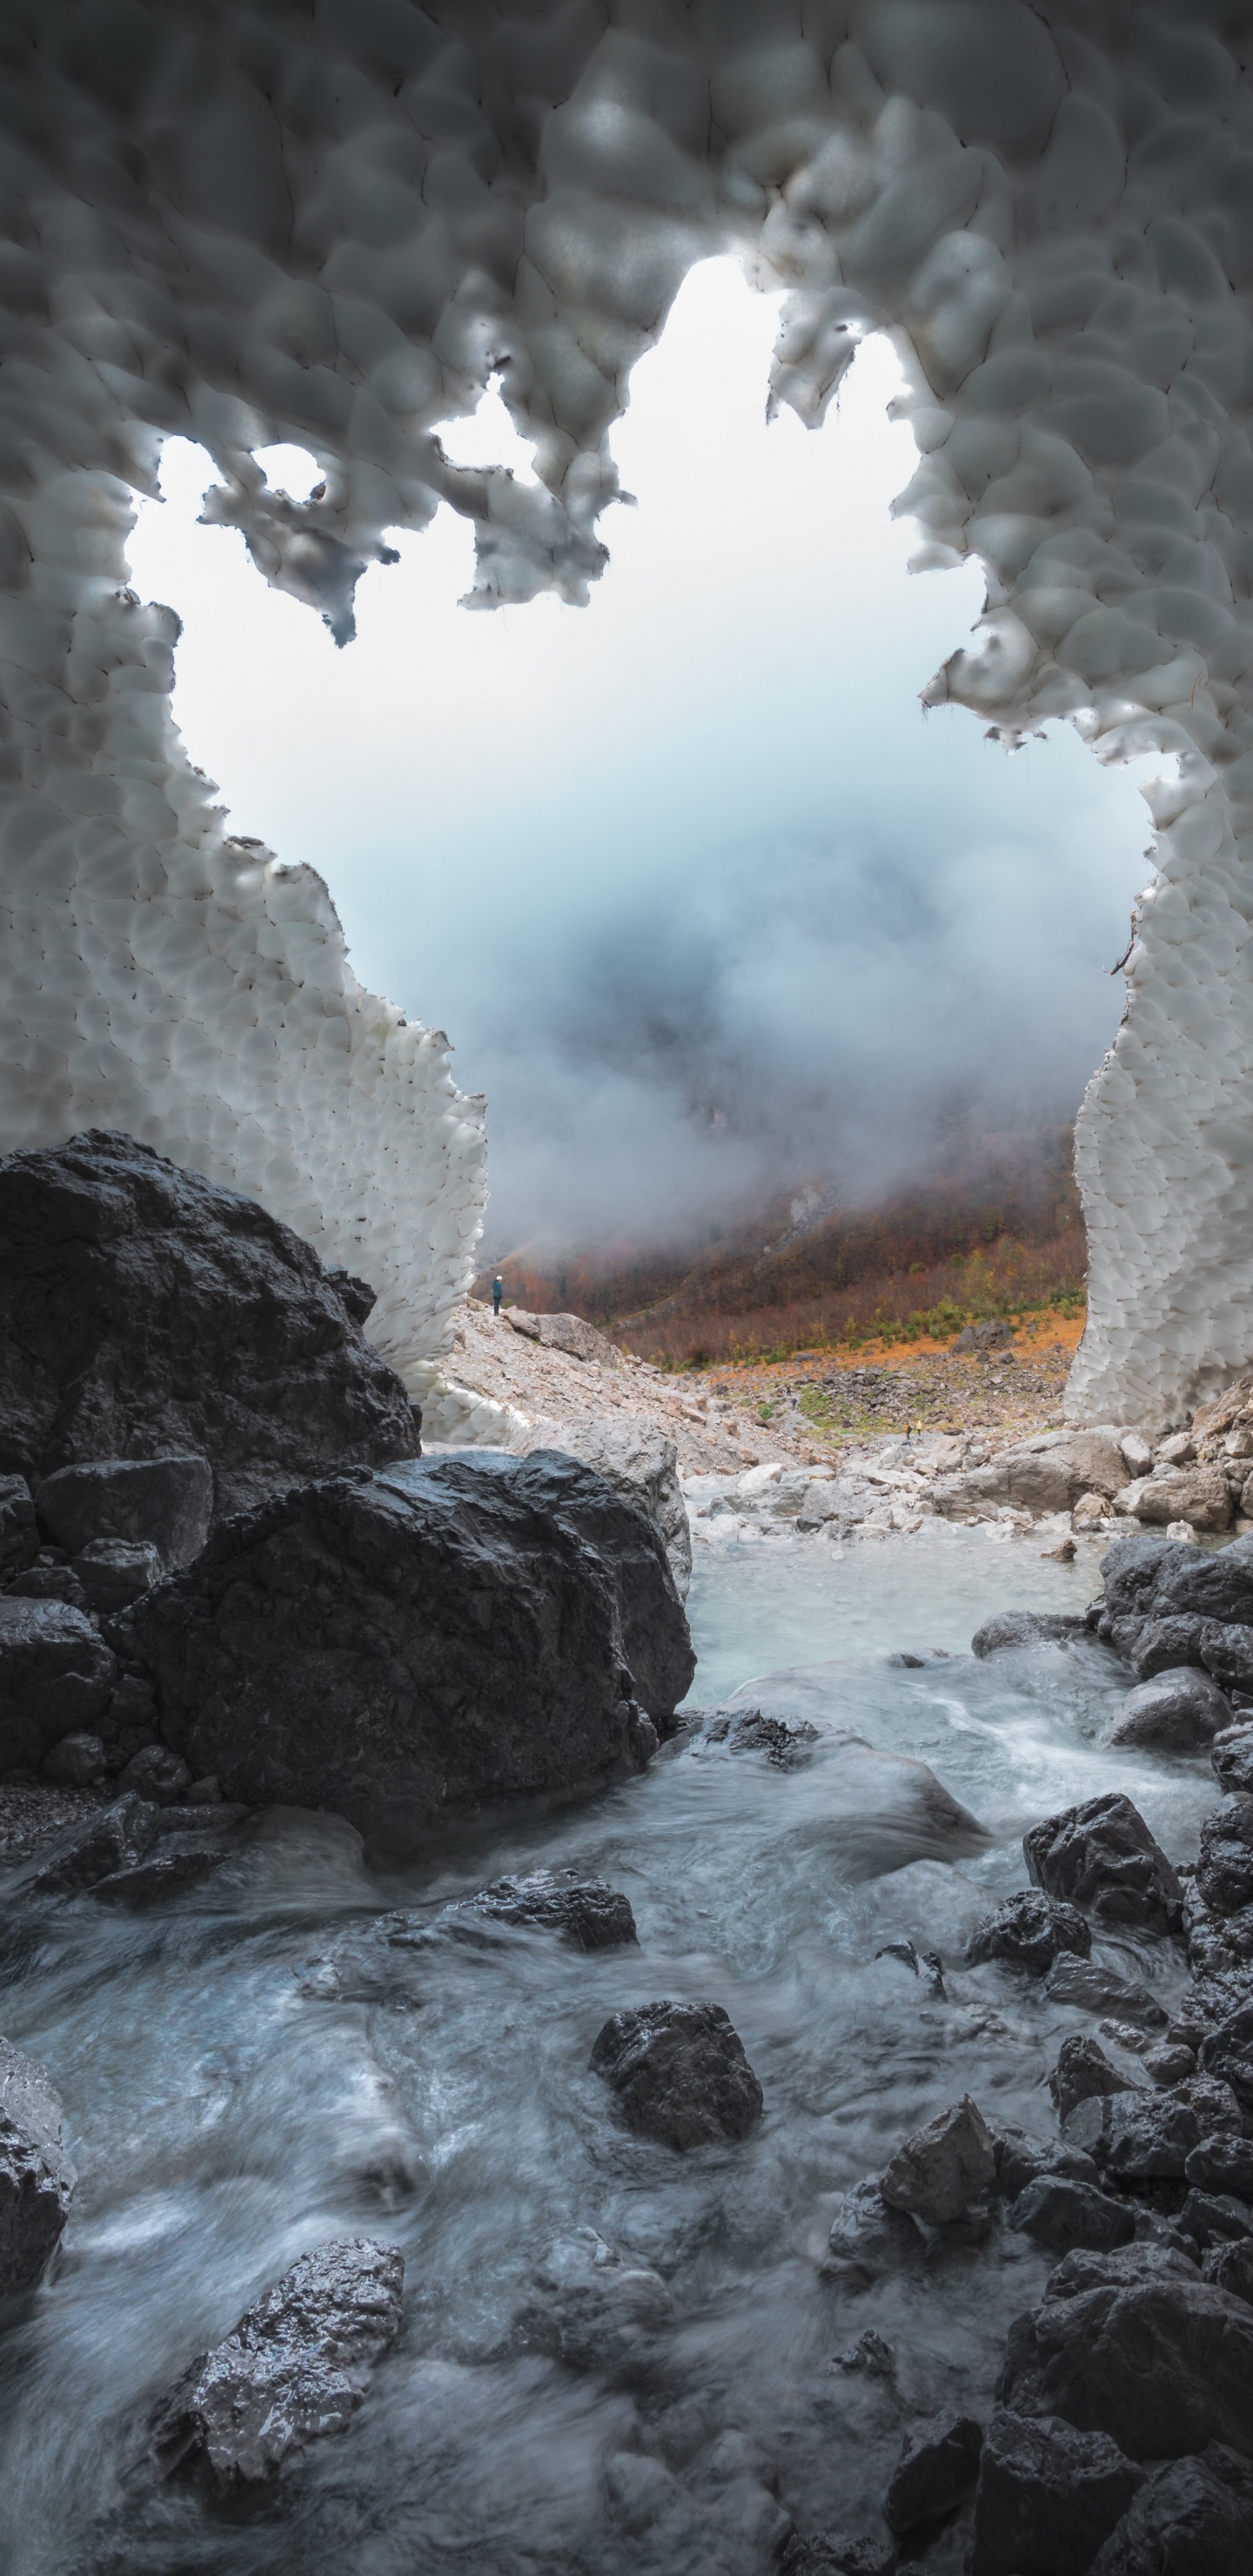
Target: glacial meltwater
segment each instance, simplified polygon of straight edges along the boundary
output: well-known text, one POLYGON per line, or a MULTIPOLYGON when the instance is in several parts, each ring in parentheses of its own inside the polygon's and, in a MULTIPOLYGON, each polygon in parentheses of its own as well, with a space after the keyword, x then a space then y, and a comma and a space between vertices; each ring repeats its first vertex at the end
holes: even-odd
MULTIPOLYGON (((1036 1541, 930 1525, 914 1535, 841 1546, 782 1534, 698 1550, 690 1613, 701 1660, 692 1697, 802 1715, 821 1729, 794 1767, 683 1735, 639 1778, 587 1800, 460 1821, 416 1851, 389 1818, 365 1841, 333 1816, 278 1811, 256 1817, 214 1879, 149 1913, 121 1914, 88 1898, 37 1907, 8 1879, 4 2032, 47 2066, 67 2104, 66 2143, 80 2176, 59 2267, 5 2334, 0 2564, 12 2576, 747 2576, 767 2576, 785 2529, 872 2531, 906 2424, 938 2408, 987 2416, 1010 2318, 1034 2302, 1052 2259, 1003 2225, 943 2231, 916 2267, 860 2290, 821 2274, 831 2216, 842 2191, 880 2167, 902 2135, 969 2091, 991 2116, 1054 2134, 1046 2075, 1066 2029, 1093 2026, 1002 1966, 963 1967, 970 1927, 1025 1878, 1019 1837, 1040 1816, 1111 1787, 1128 1791, 1173 1859, 1188 1860, 1215 1787, 1207 1760, 1100 1749, 1098 1732, 1129 1677, 1093 1639, 971 1658, 971 1631, 1005 1606, 1080 1609, 1099 1586, 1094 1543, 1069 1567, 1042 1561, 1036 1541), (406 2258, 405 2323, 348 2430, 317 2443, 248 2509, 217 2506, 155 2477, 146 2430, 154 2401, 306 2247, 352 2233, 393 2240, 406 2258), (764 2117, 744 2142, 682 2154, 632 2135, 588 2054, 609 2013, 665 1996, 723 2003, 765 2090, 764 2117), (507 1872, 574 1864, 629 1895, 640 1946, 585 1954, 552 1930, 433 1923, 442 1906, 507 1872), (846 1734, 929 1767, 989 1836, 956 1835, 913 1794, 918 1774, 850 1747, 846 1734), (909 1942, 943 1960, 941 1984, 883 1948, 909 1942)), ((1176 1944, 1097 1936, 1093 1957, 1173 1998, 1187 1976, 1176 1944)), ((950 2530, 928 2551, 928 2567, 956 2569, 965 2535, 950 2530)))

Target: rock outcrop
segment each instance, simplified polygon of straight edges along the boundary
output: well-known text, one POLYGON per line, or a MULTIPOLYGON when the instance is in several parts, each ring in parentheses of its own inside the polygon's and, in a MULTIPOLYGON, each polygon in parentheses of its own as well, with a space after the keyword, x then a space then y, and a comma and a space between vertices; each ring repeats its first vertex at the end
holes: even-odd
POLYGON ((197 2359, 152 2416, 152 2454, 161 2474, 197 2476, 212 2492, 225 2496, 259 2486, 279 2474, 314 2440, 345 2430, 360 2406, 373 2370, 396 2336, 401 2316, 404 2263, 398 2248, 364 2239, 333 2240, 300 2257, 215 2349, 197 2359))
POLYGON ((452 1807, 573 1788, 642 1768, 689 1685, 694 1665, 685 1619, 655 1525, 591 1471, 561 1455, 413 1461, 372 1476, 362 1470, 298 1489, 219 1528, 197 1563, 164 1583, 109 1626, 118 1652, 153 1681, 161 1736, 195 1777, 216 1776, 228 1798, 360 1810, 399 1800, 427 1819, 452 1807))
MULTIPOLYGON (((325 1271, 314 1249, 255 1201, 209 1183, 125 1135, 92 1129, 55 1149, 34 1149, 0 1159, 0 1467, 36 1483, 70 1464, 193 1453, 210 1462, 218 1516, 252 1506, 267 1493, 348 1463, 381 1464, 414 1454, 419 1443, 414 1413, 402 1383, 362 1336, 374 1294, 345 1272, 325 1271)), ((133 1535, 105 1526, 82 1536, 133 1535)))

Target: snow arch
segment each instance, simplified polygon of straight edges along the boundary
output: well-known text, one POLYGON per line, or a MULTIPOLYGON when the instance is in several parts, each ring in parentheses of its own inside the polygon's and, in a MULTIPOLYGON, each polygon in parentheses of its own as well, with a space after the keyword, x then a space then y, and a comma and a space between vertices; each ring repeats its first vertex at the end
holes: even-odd
POLYGON ((552 589, 577 602, 605 562, 597 521, 615 488, 606 437, 691 261, 734 246, 765 283, 788 287, 771 398, 819 421, 862 335, 889 328, 905 360, 920 467, 902 503, 923 525, 922 562, 979 554, 988 571, 986 616, 929 692, 973 706, 1011 742, 1046 715, 1074 720, 1104 760, 1160 748, 1176 774, 1157 799, 1157 878, 1139 905, 1122 1030, 1084 1103, 1078 1157, 1091 1241, 1091 1320, 1071 1386, 1075 1411, 1160 1419, 1253 1356, 1253 607, 1253 99, 1247 0, 705 0, 146 0, 2 0, 0 258, 0 844, 14 924, 4 943, 6 1146, 113 1122, 256 1194, 380 1288, 374 1332, 420 1393, 431 1380, 470 1266, 483 1193, 481 1106, 454 1091, 442 1041, 359 989, 321 881, 231 837, 168 717, 173 620, 126 591, 125 533, 167 432, 201 440, 226 478, 209 506, 243 531, 259 569, 351 635, 353 584, 396 527, 421 528, 444 498, 476 525, 476 606, 552 589), (447 463, 438 424, 472 407, 492 372, 536 451, 537 485, 447 463), (325 481, 306 504, 268 490, 253 451, 278 441, 310 449, 325 481))

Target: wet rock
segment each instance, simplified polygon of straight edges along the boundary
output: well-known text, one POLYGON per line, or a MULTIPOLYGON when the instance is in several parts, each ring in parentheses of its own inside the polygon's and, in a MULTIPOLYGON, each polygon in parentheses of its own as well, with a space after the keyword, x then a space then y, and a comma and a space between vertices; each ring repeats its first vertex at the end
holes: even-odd
POLYGON ((535 2269, 533 2294, 516 2313, 515 2328, 523 2344, 547 2352, 576 2369, 621 2368, 639 2359, 673 2323, 673 2301, 664 2281, 656 2271, 630 2262, 589 2227, 551 2244, 535 2269))
POLYGON ((1103 2432, 1079 2431, 1056 2416, 1027 2417, 999 2408, 993 2415, 985 2437, 975 2500, 971 2576, 1086 2576, 1094 2553, 1119 2523, 1143 2482, 1143 2471, 1103 2432))
MULTIPOLYGON (((207 1460, 197 1453, 168 1452, 140 1459, 108 1458, 66 1467, 45 1478, 36 1489, 36 1505, 41 1525, 76 1560, 105 1540, 129 1548, 153 1549, 161 1566, 180 1566, 197 1556, 208 1535, 213 1505, 213 1476, 207 1460)), ((146 1587, 137 1582, 126 1597, 133 1598, 146 1587)))
POLYGON ((780 2576, 892 2576, 897 2564, 895 2547, 880 2538, 839 2534, 791 2534, 778 2561, 780 2576))
POLYGON ((217 1775, 228 1797, 353 1811, 386 1801, 434 1818, 454 1806, 569 1789, 640 1770, 657 1746, 652 1714, 665 1723, 689 1686, 695 1658, 655 1525, 585 1466, 554 1452, 422 1461, 372 1476, 356 1473, 295 1491, 218 1529, 197 1563, 164 1583, 111 1625, 121 1650, 155 1679, 162 1737, 196 1776, 217 1775))
POLYGON ((1253 1685, 1253 1625, 1209 1619, 1202 1622, 1200 1634, 1200 1659, 1224 1690, 1248 1691, 1253 1685))
POLYGON ((1066 2255, 1049 2276, 1046 2286, 1047 2300, 1079 2297, 1097 2288, 1124 2286, 1148 2280, 1197 2279, 1200 2272, 1198 2250, 1192 2241, 1171 2230, 1154 2213, 1136 2211, 1136 2239, 1129 2245, 1112 2250, 1076 2249, 1066 2255))
POLYGON ((1179 1669, 1161 1670, 1129 1692, 1112 1714, 1101 1738, 1105 1744, 1149 1747, 1165 1751, 1190 1752, 1206 1747, 1230 1722, 1230 1703, 1206 1672, 1183 1665, 1179 1669))
POLYGON ((978 1629, 971 1641, 971 1648, 976 1657, 985 1659, 994 1652, 1049 1642, 1063 1642, 1083 1632, 1085 1623, 1082 1615, 1054 1614, 1023 1610, 996 1614, 978 1629))
POLYGON ((1092 2563, 1091 2576, 1245 2576, 1253 2559, 1253 2512, 1247 2497, 1223 2482, 1202 2458, 1186 2458, 1151 2471, 1127 2512, 1092 2563))
POLYGON ((1063 1951, 1087 1959, 1091 1949, 1091 1928, 1076 1907, 1032 1889, 1013 1895, 977 1925, 967 1948, 967 1965, 999 1960, 1037 1976, 1044 1976, 1063 1951))
POLYGON ((1070 2035, 1061 2042, 1057 2064, 1049 2078, 1049 2090, 1063 2124, 1079 2102, 1092 2097, 1112 2095, 1131 2090, 1128 2080, 1111 2063, 1096 2041, 1086 2036, 1070 2035))
POLYGON ((1228 1624, 1253 1625, 1253 1545, 1243 1535, 1221 1550, 1208 1552, 1180 1545, 1164 1550, 1152 1597, 1154 1616, 1194 1615, 1228 1624))
POLYGON ((1207 1908, 1219 1918, 1233 1915, 1253 1902, 1253 1794, 1236 1793, 1226 1796, 1203 1820, 1200 1833, 1200 1854, 1196 1871, 1196 1886, 1207 1908))
POLYGON ((822 2270, 830 2278, 844 2278, 865 2287, 883 2275, 918 2264, 925 2250, 925 2242, 911 2216, 887 2204, 876 2178, 870 2177, 845 2194, 836 2211, 829 2234, 829 2253, 822 2270))
MULTIPOLYGON (((416 1453, 418 1427, 405 1388, 360 1331, 374 1301, 370 1289, 344 1272, 326 1272, 313 1248, 255 1202, 178 1167, 126 1135, 93 1130, 56 1149, 27 1151, 0 1159, 0 1460, 33 1481, 67 1465, 104 1458, 150 1459, 164 1452, 196 1453, 210 1462, 219 1514, 251 1508, 267 1494, 351 1463, 373 1466, 416 1453)), ((101 1524, 80 1536, 155 1536, 160 1533, 101 1524)))
POLYGON ((1188 2193, 1177 2221, 1180 2233, 1190 2237, 1204 2250, 1217 2243, 1238 2240, 1253 2233, 1253 2210, 1237 2195, 1192 2189, 1188 2193))
POLYGON ((1130 1799, 1120 1793, 1108 1793, 1042 1821, 1024 1836, 1023 1848, 1029 1876, 1046 1894, 1078 1904, 1100 1921, 1152 1931, 1174 1930, 1181 1920, 1182 1892, 1178 1876, 1130 1799))
POLYGON ((1253 1794, 1253 1726, 1246 1724, 1228 1727, 1213 1739, 1210 1748, 1211 1766, 1224 1792, 1230 1794, 1253 1794))
MULTIPOLYGON (((1105 2431, 1130 2458, 1164 2460, 1203 2450, 1211 2440, 1239 2447, 1246 2441, 1253 2398, 1253 2309, 1184 2268, 1169 2271, 1160 2266, 1063 2297, 1050 2295, 1033 2315, 1018 2318, 1011 2328, 998 2396, 1017 2413, 1030 2416, 1059 2415, 1081 2431, 1105 2431)), ((1103 2259, 1111 2265, 1127 2259, 1116 2253, 1103 2259)))
POLYGON ((131 1794, 102 1809, 63 1836, 41 1860, 40 1865, 23 1883, 24 1895, 43 1898, 79 1895, 116 1871, 135 1867, 147 1854, 157 1836, 159 1810, 131 1794))
POLYGON ((187 1765, 162 1745, 143 1747, 131 1758, 118 1776, 117 1786, 120 1795, 132 1792, 141 1798, 163 1807, 176 1805, 184 1798, 192 1782, 187 1765))
POLYGON ((1205 2253, 1202 2264, 1202 2278, 1231 2296, 1241 2298, 1253 2308, 1253 2238, 1247 2236, 1217 2242, 1205 2253))
POLYGON ((54 1743, 69 1733, 89 1730, 109 1706, 117 1674, 116 1659, 82 1612, 62 1602, 19 1598, 11 1593, 0 1597, 0 1770, 38 1768, 54 1743))
POLYGON ((36 2287, 60 2242, 77 2177, 61 2146, 61 2103, 46 2069, 7 2042, 0 2039, 0 2298, 23 2293, 36 2287))
POLYGON ((1146 1680, 1164 1671, 1185 1667, 1199 1668, 1203 1665, 1202 1644, 1209 1623, 1197 1616, 1178 1616, 1164 1619, 1150 1619, 1139 1629, 1131 1659, 1141 1680, 1146 1680))
POLYGON ((603 2076, 618 2094, 627 2123, 634 2131, 682 2151, 704 2144, 743 2139, 760 2116, 765 2097, 725 2009, 713 2002, 662 2001, 612 2015, 597 2035, 590 2062, 593 2071, 603 2076))
POLYGON ((897 2537, 950 2516, 976 2486, 983 2440, 983 2426, 969 2416, 938 2417, 911 2428, 906 2436, 899 2461, 884 2498, 883 2513, 889 2528, 897 2537))
MULTIPOLYGON (((608 1415, 561 1427, 561 1450, 581 1460, 653 1519, 660 1532, 680 1599, 686 1599, 692 1571, 692 1545, 689 1521, 678 1472, 676 1443, 658 1421, 641 1416, 608 1415)), ((590 1327, 582 1327, 620 1362, 616 1348, 590 1327)), ((577 1320, 544 1318, 543 1323, 577 1320)))
POLYGON ((3 1473, 0 1477, 0 1577, 32 1563, 38 1549, 38 1535, 33 1498, 24 1477, 3 1473))
POLYGON ((1204 2137, 1185 2162, 1185 2175, 1188 2183, 1199 2190, 1234 2194, 1246 2201, 1253 2202, 1253 2137, 1221 2132, 1204 2137))
POLYGON ((821 1730, 808 1721, 764 1714, 759 1708, 732 1713, 717 1711, 706 1721, 692 1750, 699 1754, 717 1748, 730 1754, 763 1753, 772 1768, 786 1769, 798 1768, 811 1758, 813 1745, 820 1740, 821 1730))
POLYGON ((997 2169, 993 2141, 979 2108, 968 2094, 926 2126, 908 2136, 880 2176, 882 2194, 886 2203, 931 2225, 949 2224, 992 2187, 997 2169))
POLYGON ((105 1616, 122 1610, 154 1585, 162 1577, 162 1559, 155 1545, 148 1541, 138 1542, 116 1539, 92 1540, 75 1558, 73 1570, 85 1593, 90 1609, 105 1616))
POLYGON ((1117 2201, 1088 2183, 1051 2175, 1032 2182, 1011 2205, 1007 2213, 1010 2226, 1059 2256, 1079 2247, 1105 2252, 1132 2242, 1135 2230, 1134 2213, 1125 2201, 1117 2201))
POLYGON ((1050 2175, 1093 2184, 1099 2181, 1098 2167, 1090 2156, 1055 2139, 1045 2142, 1014 2126, 991 2128, 996 2164, 994 2190, 999 2197, 1014 2200, 1032 2184, 1050 2175))
POLYGON ((1113 2018, 1142 2031, 1159 2031, 1167 2029, 1168 2014, 1149 1988, 1138 1982, 1124 1980, 1105 1967, 1061 1956, 1049 1976, 1047 1990, 1050 2000, 1113 2018))
POLYGON ((140 1912, 196 1886, 217 1871, 228 1855, 223 1845, 181 1837, 157 1844, 136 1864, 96 1880, 88 1891, 93 1901, 140 1912))
POLYGON ((863 2372, 867 2377, 892 2381, 896 2374, 896 2355, 893 2346, 871 2328, 860 2336, 855 2344, 834 2357, 833 2366, 849 2371, 863 2372))
MULTIPOLYGON (((1114 1541, 1101 1560, 1107 1619, 1117 1624, 1128 1623, 1138 1630, 1152 1617, 1169 1613, 1154 1609, 1158 1588, 1174 1570, 1193 1558, 1193 1547, 1167 1542, 1143 1533, 1114 1541)), ((1207 1604, 1197 1612, 1201 1616, 1218 1614, 1207 1604)))
POLYGON ((1253 2115, 1253 2002, 1244 2004, 1221 2021, 1202 2041, 1198 2057, 1202 2072, 1229 2086, 1244 2113, 1253 2115))
POLYGON ((1064 2120, 1063 2133, 1068 2143, 1090 2154, 1102 2171, 1128 2183, 1183 2179, 1187 2157, 1200 2142, 1201 2125, 1194 2108, 1179 2094, 1119 2091, 1112 2095, 1092 2096, 1080 2101, 1064 2120))
POLYGON ((65 1737, 52 1747, 42 1765, 44 1776, 58 1785, 76 1787, 92 1786, 104 1780, 106 1769, 106 1749, 102 1739, 91 1733, 79 1732, 65 1737))
POLYGON ((331 2241, 306 2254, 242 2317, 231 2335, 193 2364, 152 2416, 152 2453, 162 2475, 197 2474, 219 2494, 253 2487, 277 2475, 312 2441, 346 2429, 361 2403, 374 2368, 394 2340, 401 2318, 404 2265, 399 2248, 363 2239, 331 2241))
POLYGON ((540 1871, 524 1877, 500 1879, 436 1917, 437 1925, 457 1917, 474 1916, 515 1925, 549 1925, 566 1934, 581 1949, 588 1952, 638 1941, 632 1907, 626 1896, 599 1878, 581 1878, 575 1870, 540 1871))

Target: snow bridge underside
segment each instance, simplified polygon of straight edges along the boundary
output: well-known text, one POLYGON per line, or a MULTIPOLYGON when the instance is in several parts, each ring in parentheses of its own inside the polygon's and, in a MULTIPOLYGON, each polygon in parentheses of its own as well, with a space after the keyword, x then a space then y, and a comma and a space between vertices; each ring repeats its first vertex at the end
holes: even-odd
POLYGON ((61 0, 0 4, 0 818, 5 906, 0 1145, 54 1140, 87 1123, 119 1125, 263 1201, 380 1290, 372 1331, 420 1395, 432 1387, 472 1265, 484 1194, 482 1104, 455 1091, 443 1040, 360 989, 322 881, 233 836, 169 719, 174 618, 128 592, 125 547, 136 494, 150 493, 164 435, 199 439, 225 476, 209 507, 244 532, 258 569, 351 636, 353 584, 395 528, 421 528, 444 499, 475 523, 478 606, 554 590, 577 603, 606 563, 597 521, 615 486, 606 437, 688 266, 729 248, 764 286, 786 288, 772 398, 819 422, 860 337, 886 327, 904 358, 920 466, 901 504, 921 526, 921 563, 982 559, 987 613, 928 693, 975 708, 1010 741, 1051 715, 1072 719, 1103 760, 1163 750, 1155 880, 1138 905, 1122 1028, 1083 1105, 1078 1159, 1091 1243, 1091 1319, 1071 1385, 1075 1413, 1160 1420, 1253 1357, 1253 447, 1253 40, 1243 0, 702 0, 61 0), (438 425, 471 409, 492 372, 536 453, 537 487, 446 462, 438 425), (326 479, 303 506, 268 490, 252 452, 280 440, 310 449, 326 479))

